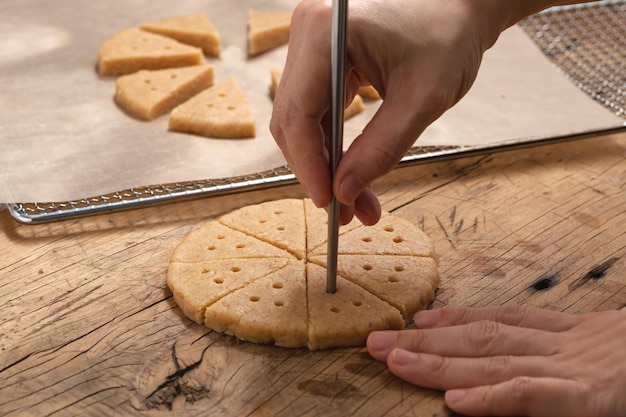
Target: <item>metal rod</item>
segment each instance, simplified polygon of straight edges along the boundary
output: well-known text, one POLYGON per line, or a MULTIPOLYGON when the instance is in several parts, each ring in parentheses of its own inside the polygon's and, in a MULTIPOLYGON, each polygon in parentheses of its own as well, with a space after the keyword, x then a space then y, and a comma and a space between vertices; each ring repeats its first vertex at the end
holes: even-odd
MULTIPOLYGON (((345 101, 345 70, 347 34, 347 20, 348 0, 333 0, 332 7, 331 50, 331 93, 332 97, 331 108, 332 115, 331 138, 331 145, 329 150, 329 165, 331 185, 343 151, 343 132, 345 101)), ((328 230, 327 273, 327 293, 336 293, 336 287, 338 252, 338 240, 340 205, 334 195, 329 207, 328 230)))

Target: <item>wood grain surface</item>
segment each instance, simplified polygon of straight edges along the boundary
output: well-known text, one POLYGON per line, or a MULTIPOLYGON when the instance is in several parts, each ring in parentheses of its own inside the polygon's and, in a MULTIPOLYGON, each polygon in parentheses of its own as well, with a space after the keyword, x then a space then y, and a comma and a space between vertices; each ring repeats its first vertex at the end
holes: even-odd
MULTIPOLYGON (((394 377, 383 364, 372 360, 363 348, 336 349, 312 352, 246 343, 196 325, 182 315, 165 283, 169 255, 185 234, 204 221, 245 205, 286 197, 305 197, 298 185, 191 201, 47 224, 27 225, 17 224, 6 211, 0 212, 0 416, 164 416, 175 415, 204 416, 453 416, 444 406, 442 392, 417 388, 394 377)), ((397 169, 373 185, 385 209, 420 226, 436 241, 442 280, 433 307, 452 305, 477 306, 510 304, 534 306, 573 313, 623 308, 626 304, 626 132, 397 169)))

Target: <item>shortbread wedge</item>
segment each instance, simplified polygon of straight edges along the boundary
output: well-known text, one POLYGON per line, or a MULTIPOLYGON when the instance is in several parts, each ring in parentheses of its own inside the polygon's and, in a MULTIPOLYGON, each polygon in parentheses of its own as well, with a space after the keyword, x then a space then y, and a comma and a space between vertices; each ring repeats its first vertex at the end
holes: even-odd
POLYGON ((378 100, 381 98, 378 92, 373 86, 369 85, 370 86, 363 86, 359 88, 358 94, 365 99, 370 100, 378 100))
POLYGON ((118 105, 132 115, 142 120, 152 120, 167 113, 180 104, 213 84, 214 74, 214 67, 209 65, 199 65, 179 68, 156 70, 142 70, 135 73, 122 76, 116 80, 115 100, 118 105))
POLYGON ((189 133, 212 138, 253 138, 255 134, 255 119, 249 103, 234 76, 229 78, 200 93, 189 100, 173 109, 169 119, 169 130, 178 132, 189 133))
POLYGON ((233 291, 243 287, 257 279, 287 266, 290 260, 286 258, 265 258, 261 259, 249 258, 217 260, 209 262, 186 263, 174 262, 169 265, 167 276, 167 283, 172 292, 176 302, 186 316, 201 325, 204 320, 204 314, 206 307, 233 291))
POLYGON ((364 345, 369 333, 376 330, 401 329, 406 325, 399 310, 357 285, 341 277, 337 277, 337 291, 333 294, 326 292, 326 269, 312 263, 307 263, 307 285, 309 325, 308 330, 308 348, 314 350, 342 346, 357 346, 364 345))
MULTIPOLYGON (((432 300, 440 279, 437 264, 433 258, 428 257, 406 256, 358 255, 339 255, 338 260, 338 274, 368 291, 376 295, 399 310, 406 321, 411 320, 414 314, 421 309, 425 308, 432 300)), ((327 264, 327 256, 310 256, 309 261, 325 268, 327 264)))
POLYGON ((189 15, 179 16, 155 21, 147 22, 140 25, 140 29, 172 38, 182 43, 195 46, 201 48, 205 54, 215 57, 219 57, 221 52, 221 42, 219 33, 216 27, 203 12, 189 15))
MULTIPOLYGON (((314 254, 313 250, 322 246, 322 245, 326 246, 328 241, 328 214, 326 210, 321 208, 316 207, 311 199, 306 198, 304 201, 304 205, 306 229, 307 251, 314 254)), ((355 216, 351 222, 346 225, 341 225, 339 231, 339 236, 340 236, 356 228, 363 227, 363 225, 355 216)))
POLYGON ((207 308, 205 313, 204 324, 210 328, 249 341, 257 343, 271 343, 284 347, 299 347, 306 346, 307 340, 307 305, 305 263, 293 259, 287 266, 253 281, 244 287, 225 296, 207 308))
POLYGON ((201 262, 228 259, 251 258, 288 258, 293 257, 289 252, 247 235, 239 231, 227 227, 216 221, 209 221, 187 235, 180 244, 176 247, 171 256, 171 262, 201 262))
MULTIPOLYGON (((435 258, 434 247, 431 239, 418 227, 412 223, 395 215, 382 216, 379 222, 373 226, 355 228, 341 235, 338 247, 338 254, 367 255, 401 255, 430 257, 435 258)), ((311 251, 312 255, 322 255, 327 253, 327 245, 321 245, 311 251)))
POLYGON ((256 55, 269 50, 288 43, 291 22, 292 12, 284 11, 267 11, 249 10, 248 35, 248 51, 249 55, 256 55))
POLYGON ((222 224, 290 252, 298 259, 303 259, 306 255, 306 233, 303 205, 303 199, 285 199, 284 200, 274 201, 244 207, 235 212, 224 215, 219 220, 222 224))
POLYGON ((151 70, 197 65, 202 64, 204 59, 201 49, 180 43, 167 37, 151 33, 135 28, 128 28, 119 32, 103 42, 99 48, 98 57, 98 70, 100 75, 123 75, 146 69, 151 70))

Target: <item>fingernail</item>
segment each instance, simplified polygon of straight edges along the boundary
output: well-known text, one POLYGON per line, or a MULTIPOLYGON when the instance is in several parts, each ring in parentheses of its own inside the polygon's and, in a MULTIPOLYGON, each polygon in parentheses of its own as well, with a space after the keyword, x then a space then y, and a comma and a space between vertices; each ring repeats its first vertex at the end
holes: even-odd
POLYGON ((396 340, 396 332, 382 331, 371 332, 367 342, 368 348, 377 351, 385 351, 392 347, 396 340))
POLYGON ((400 366, 411 364, 416 362, 418 355, 415 353, 401 349, 396 349, 392 350, 391 357, 391 361, 400 366))
POLYGON ((446 403, 455 403, 461 401, 466 394, 467 391, 463 389, 453 389, 445 392, 445 399, 446 403))
POLYGON ((440 318, 440 312, 437 310, 424 310, 415 314, 414 318, 414 322, 418 328, 430 328, 436 325, 440 318))
POLYGON ((351 203, 355 201, 355 200, 365 187, 365 186, 361 179, 354 173, 348 173, 344 178, 340 184, 338 191, 339 197, 344 203, 351 203))

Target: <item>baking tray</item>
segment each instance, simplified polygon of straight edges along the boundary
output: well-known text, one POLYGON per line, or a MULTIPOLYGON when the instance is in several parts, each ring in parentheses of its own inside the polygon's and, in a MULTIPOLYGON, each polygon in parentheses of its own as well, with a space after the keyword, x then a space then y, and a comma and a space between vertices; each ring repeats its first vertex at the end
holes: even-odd
MULTIPOLYGON (((626 1, 606 1, 583 6, 554 8, 530 17, 519 24, 563 74, 590 97, 599 102, 619 117, 626 119, 626 1)), ((16 221, 27 224, 49 222, 112 211, 125 210, 186 199, 213 196, 254 190, 297 183, 295 176, 286 165, 271 170, 244 176, 153 185, 70 201, 14 203, 7 205, 11 215, 16 221)), ((398 167, 490 152, 502 151, 562 140, 572 140, 586 135, 581 135, 481 146, 414 146, 399 163, 398 167)))

